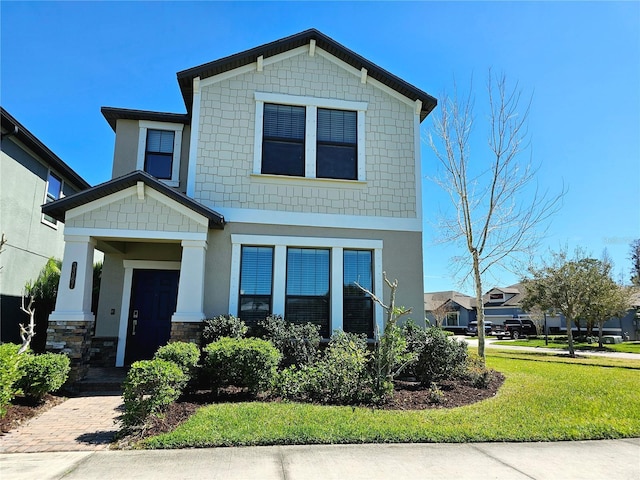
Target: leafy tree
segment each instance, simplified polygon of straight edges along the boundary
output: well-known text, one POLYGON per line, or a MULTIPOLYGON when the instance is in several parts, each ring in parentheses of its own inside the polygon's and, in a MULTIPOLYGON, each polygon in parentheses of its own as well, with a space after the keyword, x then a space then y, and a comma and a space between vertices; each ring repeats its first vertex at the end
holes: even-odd
POLYGON ((455 260, 460 270, 465 272, 464 278, 473 278, 478 309, 478 354, 483 364, 485 360, 485 345, 483 291, 483 277, 495 266, 502 266, 507 259, 516 260, 523 255, 530 255, 539 242, 538 227, 545 222, 558 210, 562 194, 550 197, 533 186, 536 171, 528 158, 521 162, 522 155, 528 148, 527 120, 531 103, 520 106, 521 94, 517 87, 509 88, 504 75, 495 76, 489 70, 488 79, 488 119, 486 123, 488 146, 486 153, 477 150, 471 155, 471 141, 474 130, 474 102, 472 92, 460 99, 455 89, 453 97, 445 95, 440 106, 440 114, 434 120, 433 135, 429 136, 430 144, 444 172, 443 176, 435 181, 449 194, 452 207, 448 216, 441 218, 440 228, 445 240, 459 244, 466 252, 455 260))
POLYGON ((31 348, 36 352, 44 352, 46 343, 46 332, 48 325, 48 316, 54 310, 61 270, 61 261, 50 257, 47 262, 40 272, 35 281, 29 282, 25 285, 26 296, 31 298, 34 302, 30 302, 29 308, 35 308, 35 335, 31 343, 31 348))
POLYGON ((570 356, 575 356, 571 325, 582 319, 597 319, 601 333, 604 322, 624 310, 622 298, 617 295, 621 289, 611 278, 611 263, 587 257, 582 250, 578 249, 570 260, 565 250, 552 254, 552 261, 540 267, 529 267, 530 278, 522 280, 526 293, 522 307, 525 311, 537 308, 543 311, 551 310, 564 314, 566 321, 570 356))
POLYGON ((640 239, 635 239, 630 245, 630 259, 632 260, 631 281, 632 285, 640 287, 640 239))

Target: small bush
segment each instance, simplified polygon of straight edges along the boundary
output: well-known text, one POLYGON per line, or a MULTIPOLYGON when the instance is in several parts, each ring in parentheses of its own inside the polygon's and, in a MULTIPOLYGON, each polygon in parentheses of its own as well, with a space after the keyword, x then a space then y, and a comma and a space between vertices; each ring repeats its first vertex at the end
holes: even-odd
POLYGON ((152 360, 144 360, 133 363, 123 384, 123 396, 125 412, 122 419, 125 426, 142 425, 149 415, 154 415, 159 413, 168 405, 179 397, 187 381, 187 376, 175 363, 157 358, 152 360))
POLYGON ((232 315, 220 315, 212 318, 204 320, 203 335, 203 344, 206 345, 224 337, 233 338, 243 338, 246 336, 248 329, 244 321, 232 315))
POLYGON ((429 388, 429 401, 430 403, 439 404, 444 400, 445 396, 443 391, 439 388, 437 384, 434 383, 433 382, 429 388))
POLYGON ((20 367, 23 373, 16 385, 22 391, 24 395, 39 401, 48 393, 53 392, 61 388, 67 380, 70 369, 70 359, 64 354, 45 353, 40 355, 25 355, 20 367))
POLYGON ((296 324, 288 322, 278 315, 268 317, 263 321, 259 322, 259 327, 263 338, 270 341, 280 352, 282 356, 281 367, 287 367, 291 365, 307 365, 313 363, 317 357, 317 353, 320 340, 319 326, 311 323, 300 324, 296 324))
POLYGON ((417 377, 415 366, 418 358, 428 340, 427 330, 414 322, 413 320, 409 319, 402 327, 402 333, 406 341, 406 345, 407 351, 412 353, 415 357, 416 361, 410 363, 404 371, 404 376, 417 377))
POLYGON ((433 382, 456 378, 463 374, 465 369, 468 355, 466 342, 448 338, 440 328, 432 327, 426 330, 426 339, 419 354, 417 362, 414 367, 414 369, 417 379, 424 385, 429 385, 433 382))
POLYGON ((292 366, 279 373, 276 382, 276 393, 287 399, 307 401, 314 401, 331 404, 356 404, 368 401, 372 398, 371 379, 367 371, 368 353, 365 338, 352 334, 347 334, 343 332, 335 332, 328 347, 321 358, 314 365, 304 365, 300 367, 292 366))
POLYGON ((26 355, 18 355, 19 345, 8 343, 0 345, 0 417, 3 417, 6 413, 8 405, 15 396, 17 392, 17 388, 16 384, 22 376, 22 371, 20 368, 21 359, 26 355))
POLYGON ((487 389, 490 383, 493 375, 493 371, 487 368, 478 357, 472 357, 468 359, 466 369, 464 373, 466 380, 470 382, 473 387, 481 389, 487 389))
POLYGON ((275 347, 268 341, 254 338, 238 339, 224 337, 206 346, 204 350, 204 366, 205 372, 215 392, 218 388, 233 385, 239 387, 247 387, 250 392, 255 394, 271 387, 281 355, 275 347))
POLYGON ((200 358, 200 350, 196 344, 184 342, 174 342, 163 346, 158 349, 154 356, 154 358, 171 362, 176 364, 181 369, 183 373, 189 377, 193 376, 194 373, 200 358))

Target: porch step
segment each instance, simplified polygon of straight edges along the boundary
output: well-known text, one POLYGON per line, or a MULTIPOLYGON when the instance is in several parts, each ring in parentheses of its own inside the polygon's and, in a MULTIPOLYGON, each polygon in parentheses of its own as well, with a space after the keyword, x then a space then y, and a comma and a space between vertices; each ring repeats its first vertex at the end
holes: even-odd
POLYGON ((127 369, 119 367, 105 368, 100 368, 92 367, 85 378, 81 381, 77 382, 75 386, 80 393, 122 393, 122 384, 126 377, 127 369))

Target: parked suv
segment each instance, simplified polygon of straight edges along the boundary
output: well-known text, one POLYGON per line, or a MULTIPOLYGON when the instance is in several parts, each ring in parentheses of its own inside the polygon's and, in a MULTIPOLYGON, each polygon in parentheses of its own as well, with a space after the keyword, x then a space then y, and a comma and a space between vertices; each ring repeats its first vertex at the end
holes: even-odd
MULTIPOLYGON (((478 334, 477 327, 477 321, 473 321, 468 324, 468 325, 466 329, 466 334, 471 336, 475 336, 478 334)), ((485 321, 484 323, 485 335, 487 335, 491 334, 492 329, 493 325, 492 322, 489 322, 485 321)))
POLYGON ((517 339, 523 336, 533 336, 537 335, 537 329, 535 325, 531 320, 521 319, 506 319, 503 325, 496 325, 493 330, 493 334, 499 339, 507 336, 513 339, 517 339))

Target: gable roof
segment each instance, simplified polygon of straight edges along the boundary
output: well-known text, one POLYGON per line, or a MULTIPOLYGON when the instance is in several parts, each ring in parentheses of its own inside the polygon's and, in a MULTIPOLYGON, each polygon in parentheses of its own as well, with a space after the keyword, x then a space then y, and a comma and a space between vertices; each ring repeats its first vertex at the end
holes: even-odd
POLYGON ((412 100, 419 100, 423 103, 420 115, 421 122, 437 106, 437 100, 433 97, 352 51, 315 29, 310 29, 305 31, 208 63, 178 72, 177 76, 187 110, 191 112, 193 100, 193 78, 198 77, 203 79, 247 65, 257 61, 258 57, 268 58, 301 46, 309 44, 311 40, 315 40, 317 46, 360 71, 364 67, 367 71, 367 75, 412 100))
POLYGON ((150 187, 209 219, 209 228, 223 229, 226 222, 223 216, 188 197, 182 193, 166 185, 145 172, 141 171, 135 171, 125 175, 111 180, 84 191, 60 199, 42 206, 42 212, 61 222, 65 222, 65 213, 72 209, 99 199, 135 185, 141 181, 150 187))
POLYGON ((424 294, 424 304, 425 311, 433 311, 439 307, 450 301, 454 302, 468 310, 472 310, 475 306, 475 300, 474 298, 456 291, 442 291, 440 292, 429 292, 424 294))
POLYGON ((9 136, 13 136, 35 153, 55 171, 64 177, 66 181, 79 190, 89 189, 91 185, 87 182, 36 137, 8 112, 0 106, 1 126, 7 132, 2 134, 2 138, 9 136))

